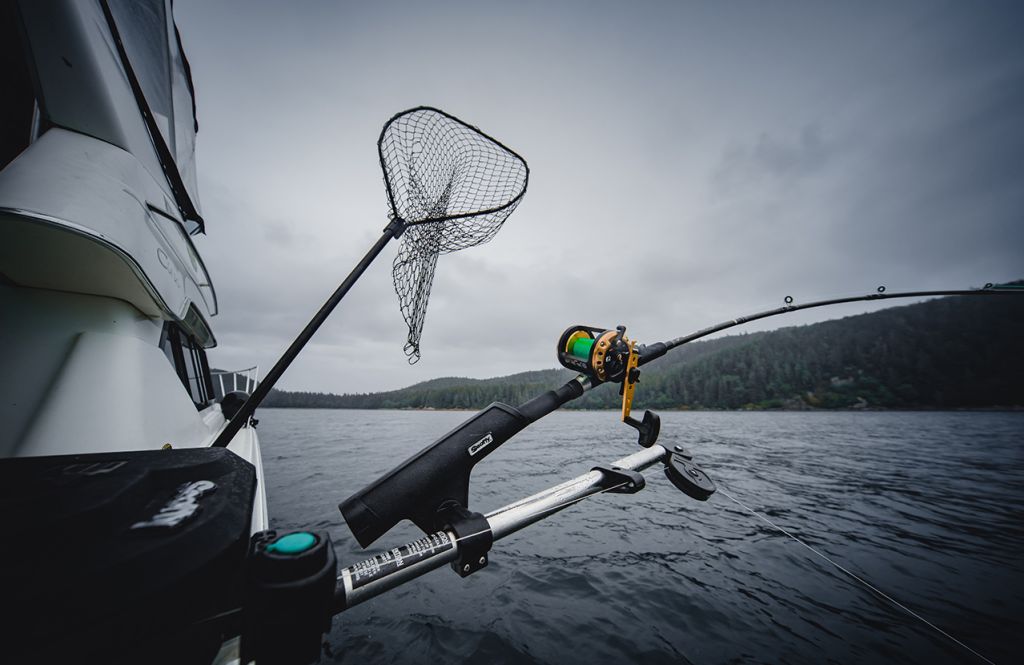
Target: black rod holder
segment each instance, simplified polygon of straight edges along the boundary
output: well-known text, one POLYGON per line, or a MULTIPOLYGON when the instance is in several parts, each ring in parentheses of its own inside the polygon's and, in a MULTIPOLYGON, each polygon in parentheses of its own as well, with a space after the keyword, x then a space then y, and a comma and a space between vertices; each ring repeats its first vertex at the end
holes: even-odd
POLYGON ((228 423, 212 445, 219 447, 226 447, 251 416, 295 358, 330 315, 341 300, 392 238, 399 238, 407 225, 403 220, 395 218, 385 229, 381 236, 303 329, 228 423))

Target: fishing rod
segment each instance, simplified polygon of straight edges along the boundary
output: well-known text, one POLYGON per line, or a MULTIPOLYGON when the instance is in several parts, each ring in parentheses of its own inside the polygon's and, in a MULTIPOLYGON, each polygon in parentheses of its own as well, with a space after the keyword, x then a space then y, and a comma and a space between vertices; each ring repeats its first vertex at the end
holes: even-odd
POLYGON ((984 287, 975 289, 887 292, 885 286, 879 286, 874 294, 828 299, 794 305, 792 296, 786 296, 784 300, 786 304, 782 307, 739 317, 666 342, 666 350, 671 349, 721 331, 757 320, 796 311, 820 307, 854 302, 900 298, 918 298, 948 296, 1010 295, 1024 291, 1024 284, 1002 284, 986 283, 984 287))
MULTIPOLYGON (((663 342, 641 345, 627 337, 625 325, 612 329, 578 325, 568 327, 558 340, 556 352, 560 365, 580 373, 560 387, 544 393, 516 407, 498 402, 491 404, 424 449, 342 502, 338 507, 357 541, 365 548, 404 519, 411 521, 427 534, 449 525, 454 516, 471 516, 467 503, 471 468, 526 427, 603 383, 619 383, 622 400, 621 421, 638 431, 638 445, 647 448, 656 444, 660 431, 660 415, 647 409, 640 421, 631 416, 632 403, 640 374, 640 367, 691 341, 749 322, 806 309, 861 301, 942 296, 975 296, 1024 295, 1022 285, 988 283, 984 288, 886 292, 884 286, 869 294, 795 304, 788 295, 782 307, 749 314, 663 342)), ((699 468, 691 460, 681 472, 666 471, 673 484, 696 498, 707 498, 711 492, 688 471, 699 468)))

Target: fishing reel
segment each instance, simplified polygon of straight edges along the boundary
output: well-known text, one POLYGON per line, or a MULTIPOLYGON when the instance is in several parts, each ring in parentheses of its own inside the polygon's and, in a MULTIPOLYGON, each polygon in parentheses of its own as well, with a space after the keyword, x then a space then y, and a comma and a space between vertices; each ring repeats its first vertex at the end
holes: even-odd
POLYGON ((621 325, 612 330, 579 325, 569 327, 560 337, 557 348, 557 354, 560 364, 569 369, 579 372, 588 377, 594 386, 603 382, 620 383, 620 394, 622 398, 622 421, 639 431, 639 445, 649 447, 656 442, 660 429, 660 417, 652 411, 646 411, 641 422, 629 416, 636 386, 639 381, 640 372, 639 368, 640 354, 636 342, 625 336, 626 327, 621 325))
POLYGON ((619 382, 627 378, 627 371, 636 370, 636 344, 625 336, 625 326, 618 326, 614 331, 587 326, 577 325, 569 328, 563 333, 558 343, 557 353, 559 361, 564 367, 587 375, 594 384, 605 382, 619 382))

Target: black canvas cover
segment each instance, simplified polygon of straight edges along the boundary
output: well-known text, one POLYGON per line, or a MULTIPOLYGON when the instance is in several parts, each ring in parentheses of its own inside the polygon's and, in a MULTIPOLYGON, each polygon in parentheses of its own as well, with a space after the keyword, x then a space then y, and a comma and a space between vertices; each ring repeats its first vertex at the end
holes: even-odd
POLYGON ((254 466, 222 447, 22 458, 0 460, 0 519, 5 531, 0 556, 0 587, 10 611, 5 622, 5 661, 12 662, 184 662, 210 657, 220 646, 219 625, 204 620, 239 607, 256 482, 254 466))

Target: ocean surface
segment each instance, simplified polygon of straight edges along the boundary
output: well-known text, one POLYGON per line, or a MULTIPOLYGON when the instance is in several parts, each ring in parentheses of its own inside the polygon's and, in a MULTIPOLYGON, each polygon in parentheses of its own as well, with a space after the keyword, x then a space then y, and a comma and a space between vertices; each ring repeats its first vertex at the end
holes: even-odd
MULTIPOLYGON (((685 445, 722 490, 702 504, 674 489, 657 466, 647 471, 647 488, 634 495, 600 494, 495 544, 488 567, 465 580, 444 567, 335 617, 324 662, 366 663, 984 663, 982 659, 881 598, 728 498, 727 493, 996 663, 1022 663, 1024 643, 1024 413, 860 412, 795 413, 663 412, 661 443, 685 445)), ((310 527, 330 531, 343 567, 368 556, 350 535, 337 508, 338 502, 472 415, 466 412, 357 411, 264 409, 258 412, 272 525, 279 529, 310 527)), ((484 513, 638 450, 634 433, 611 412, 559 412, 547 417, 502 446, 473 471, 471 508, 484 513)), ((405 523, 377 541, 369 552, 405 544, 421 533, 405 523)))

